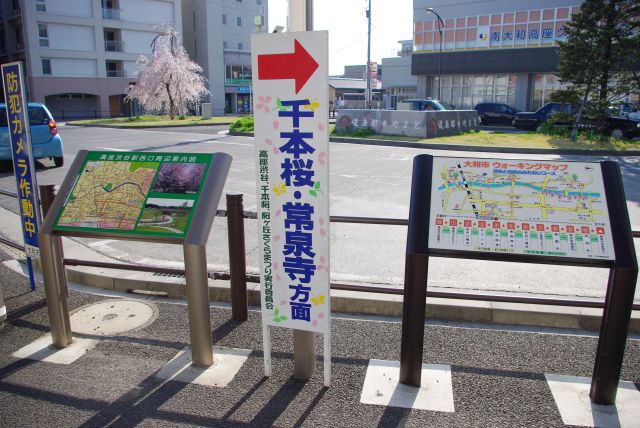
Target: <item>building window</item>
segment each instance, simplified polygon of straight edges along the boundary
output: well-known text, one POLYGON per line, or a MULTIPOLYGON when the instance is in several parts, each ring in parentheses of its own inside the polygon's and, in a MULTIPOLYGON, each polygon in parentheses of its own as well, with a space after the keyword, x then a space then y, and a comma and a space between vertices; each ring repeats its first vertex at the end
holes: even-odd
POLYGON ((258 5, 262 5, 262 0, 256 0, 256 4, 258 5))
POLYGON ((47 26, 46 24, 38 24, 39 38, 39 45, 42 47, 49 47, 48 31, 47 26))
POLYGON ((237 26, 240 27, 242 26, 242 19, 241 17, 237 17, 236 23, 237 21, 237 26))
POLYGON ((243 50, 243 44, 244 43, 240 42, 238 44, 238 50, 241 50, 239 51, 243 50))
POLYGON ((45 0, 36 0, 36 10, 40 12, 46 12, 46 7, 45 0))
POLYGON ((223 25, 227 25, 227 15, 223 14, 222 17, 222 23, 223 25))
POLYGON ((51 69, 51 60, 49 59, 42 59, 42 70, 43 74, 47 75, 51 75, 52 74, 51 69))
POLYGON ((228 49, 228 43, 227 41, 223 41, 223 49, 228 49))
POLYGON ((238 85, 251 85, 252 73, 251 66, 231 65, 226 65, 225 70, 225 85, 231 86, 238 85))

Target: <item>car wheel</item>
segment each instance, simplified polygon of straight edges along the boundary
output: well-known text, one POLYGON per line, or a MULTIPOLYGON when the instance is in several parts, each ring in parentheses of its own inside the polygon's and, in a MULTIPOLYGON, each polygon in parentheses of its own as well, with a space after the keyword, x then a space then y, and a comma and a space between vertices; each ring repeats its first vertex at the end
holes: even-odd
POLYGON ((625 135, 623 130, 619 128, 616 128, 611 131, 611 137, 618 140, 623 139, 625 135))
POLYGON ((61 155, 61 157, 53 157, 53 159, 55 167, 62 167, 64 164, 64 159, 61 155))

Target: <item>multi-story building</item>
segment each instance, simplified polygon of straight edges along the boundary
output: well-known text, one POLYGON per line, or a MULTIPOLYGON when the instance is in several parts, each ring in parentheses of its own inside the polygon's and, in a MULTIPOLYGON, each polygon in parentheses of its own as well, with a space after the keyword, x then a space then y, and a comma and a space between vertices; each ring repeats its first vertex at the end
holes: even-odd
POLYGON ((384 92, 384 100, 383 107, 394 109, 397 107, 397 103, 404 100, 416 97, 417 83, 417 77, 411 74, 411 62, 413 50, 413 40, 399 40, 401 48, 396 57, 386 58, 382 58, 382 68, 383 72, 382 79, 382 88, 384 92))
POLYGON ((579 11, 581 0, 541 0, 534 2, 523 0, 496 0, 488 1, 466 0, 413 0, 414 41, 415 51, 412 57, 412 75, 417 76, 417 95, 421 97, 430 96, 436 98, 440 92, 440 98, 458 108, 471 108, 479 102, 497 102, 506 103, 521 109, 536 109, 549 100, 550 94, 562 86, 555 74, 558 62, 558 41, 566 39, 565 26, 573 14, 579 11), (441 17, 444 27, 440 26, 437 14, 441 17))
POLYGON ((203 67, 209 90, 211 94, 205 102, 211 102, 213 114, 234 113, 249 113, 251 106, 252 77, 250 48, 251 46, 251 33, 266 31, 267 13, 268 7, 267 0, 182 0, 183 22, 183 43, 191 58, 203 67))
POLYGON ((157 33, 155 27, 162 23, 172 23, 180 32, 182 25, 182 13, 180 0, 12 0, 2 2, 2 23, 0 27, 0 63, 23 59, 25 66, 25 72, 30 100, 46 103, 58 119, 86 116, 110 116, 124 114, 130 106, 124 102, 124 90, 137 76, 136 61, 141 54, 151 54, 151 43, 157 33))

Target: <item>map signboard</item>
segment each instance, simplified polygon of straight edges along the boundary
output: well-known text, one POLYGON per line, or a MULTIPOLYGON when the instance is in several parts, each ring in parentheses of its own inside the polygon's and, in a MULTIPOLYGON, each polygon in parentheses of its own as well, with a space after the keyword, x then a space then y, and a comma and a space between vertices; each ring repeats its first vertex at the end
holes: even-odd
POLYGON ((201 192, 201 186, 208 172, 214 154, 132 152, 89 152, 70 192, 54 224, 54 230, 64 231, 103 232, 127 235, 141 235, 183 238, 187 232, 201 192))
POLYGON ((328 334, 330 330, 329 257, 329 218, 328 81, 328 32, 320 31, 273 34, 256 34, 252 36, 252 67, 254 71, 254 112, 256 147, 257 186, 261 273, 263 325, 283 327, 328 334))
POLYGON ((546 161, 536 160, 435 157, 433 161, 429 248, 455 250, 609 260, 615 260, 609 215, 600 163, 546 161))

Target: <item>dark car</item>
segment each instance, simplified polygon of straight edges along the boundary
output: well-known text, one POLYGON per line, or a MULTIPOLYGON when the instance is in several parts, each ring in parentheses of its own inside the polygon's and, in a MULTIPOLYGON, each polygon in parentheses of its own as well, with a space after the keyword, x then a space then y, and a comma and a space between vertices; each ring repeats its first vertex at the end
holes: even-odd
POLYGON ((640 121, 632 119, 627 116, 616 116, 612 117, 608 117, 606 121, 606 127, 605 132, 615 139, 632 139, 640 136, 640 121))
POLYGON ((518 112, 515 116, 513 123, 515 127, 520 129, 535 130, 543 123, 549 119, 555 113, 566 113, 571 114, 573 111, 571 104, 547 103, 535 112, 518 112))
POLYGON ((474 108, 477 112, 483 125, 494 124, 506 124, 511 125, 515 117, 519 110, 506 104, 498 103, 479 103, 474 108))

